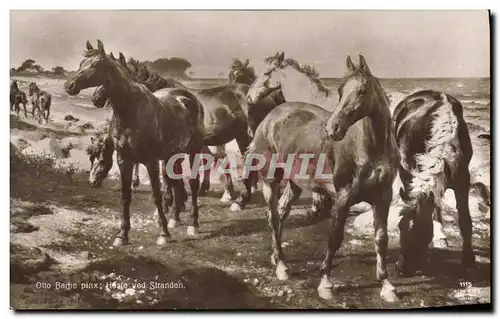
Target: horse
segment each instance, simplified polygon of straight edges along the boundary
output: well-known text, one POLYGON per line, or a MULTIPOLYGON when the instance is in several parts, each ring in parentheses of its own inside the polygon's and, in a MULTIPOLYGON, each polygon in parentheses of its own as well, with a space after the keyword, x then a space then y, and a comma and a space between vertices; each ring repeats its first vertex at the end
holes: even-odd
POLYGON ((13 80, 10 86, 10 107, 11 111, 15 111, 17 113, 17 117, 19 117, 20 108, 20 104, 23 104, 24 114, 27 119, 27 108, 26 106, 28 102, 25 92, 21 91, 18 87, 18 85, 17 80, 13 80))
MULTIPOLYGON (((257 126, 273 107, 271 106, 266 109, 256 110, 261 107, 261 101, 275 95, 279 94, 283 99, 280 104, 285 101, 294 101, 307 103, 320 106, 327 110, 332 110, 337 101, 334 98, 332 92, 322 84, 318 74, 313 67, 306 65, 301 66, 295 59, 285 59, 284 52, 278 53, 265 59, 266 65, 264 69, 251 85, 247 95, 247 99, 250 103, 249 112, 254 112, 260 114, 260 121, 256 122, 257 126)), ((320 194, 313 191, 310 212, 313 217, 324 216, 328 213, 331 207, 329 200, 320 194)), ((250 200, 251 196, 244 191, 236 202, 240 207, 244 207, 250 200)), ((291 195, 291 190, 290 185, 287 185, 284 192, 291 195)), ((236 211, 239 206, 233 206, 236 211)))
POLYGON ((31 82, 29 85, 29 96, 32 97, 32 115, 35 119, 35 110, 38 110, 39 123, 41 123, 43 118, 47 124, 50 115, 51 101, 52 99, 51 94, 46 91, 39 88, 35 82, 31 82))
MULTIPOLYGON (((121 65, 112 60, 105 52, 103 43, 99 40, 96 50, 87 40, 85 53, 78 70, 65 84, 65 90, 70 95, 77 95, 82 89, 102 85, 111 102, 116 122, 116 128, 113 138, 117 153, 117 160, 121 176, 122 207, 120 221, 120 232, 115 239, 113 245, 120 246, 128 243, 130 226, 131 181, 134 164, 139 162, 147 167, 156 208, 160 232, 156 241, 157 245, 165 245, 170 236, 165 215, 172 201, 172 194, 165 190, 162 198, 159 174, 159 161, 163 160, 162 171, 164 186, 172 184, 176 194, 175 201, 176 211, 179 211, 182 204, 181 190, 175 178, 167 170, 170 159, 185 152, 189 154, 190 163, 194 162, 195 156, 203 147, 203 109, 197 98, 188 91, 180 88, 164 89, 152 93, 145 86, 135 82, 121 65)), ((188 236, 196 236, 199 227, 198 218, 198 205, 199 173, 195 172, 189 182, 192 194, 191 199, 191 222, 187 229, 188 236)))
MULTIPOLYGON (((249 101, 255 103, 271 94, 278 92, 282 92, 283 96, 286 101, 297 101, 317 105, 332 112, 338 98, 339 92, 334 92, 328 89, 322 82, 319 77, 319 73, 312 67, 306 64, 302 65, 292 58, 285 58, 284 52, 277 52, 276 54, 265 59, 266 66, 252 85, 250 89, 247 97, 249 101)), ((313 204, 310 210, 313 215, 318 215, 322 217, 323 213, 328 213, 331 203, 319 194, 313 192, 312 196, 313 200, 313 204)), ((442 231, 442 225, 441 218, 436 215, 433 223, 437 231, 433 240, 435 247, 440 247, 447 246, 446 236, 442 231)), ((356 211, 366 211, 370 207, 365 203, 361 203, 357 205, 356 211)), ((394 184, 395 189, 393 201, 397 200, 398 192, 398 185, 394 184)), ((285 193, 290 195, 290 188, 286 187, 285 193)), ((252 109, 257 106, 252 105, 252 109)))
MULTIPOLYGON (((371 72, 364 57, 360 56, 360 66, 356 67, 349 56, 346 60, 348 72, 339 88, 340 98, 333 114, 318 106, 301 102, 286 102, 273 109, 258 126, 247 156, 256 154, 268 159, 272 153, 280 155, 285 154, 313 153, 316 158, 327 155, 323 172, 332 174, 323 178, 309 179, 306 187, 314 190, 334 202, 330 217, 331 225, 328 236, 328 249, 321 267, 322 278, 318 288, 318 295, 324 299, 331 299, 333 283, 331 278, 332 258, 342 244, 346 219, 352 205, 364 201, 372 205, 374 217, 376 263, 376 277, 382 284, 380 295, 385 301, 394 302, 398 300, 395 288, 388 279, 386 259, 388 241, 387 224, 389 209, 392 199, 392 184, 397 174, 398 154, 395 136, 389 108, 389 102, 378 80, 371 72)), ((263 181, 263 194, 268 206, 266 213, 272 236, 272 263, 276 265, 276 277, 280 280, 287 280, 288 276, 281 244, 283 223, 289 214, 292 204, 300 197, 302 189, 297 183, 296 176, 291 176, 289 182, 291 193, 288 197, 285 193, 279 200, 279 183, 284 179, 284 171, 281 166, 272 173, 270 169, 270 162, 266 161, 265 165, 259 172, 263 181)), ((316 174, 319 167, 311 165, 307 172, 316 174)), ((254 95, 251 89, 248 95, 254 95)))
POLYGON ((402 100, 396 107, 393 115, 396 137, 400 155, 399 172, 402 183, 400 194, 404 206, 401 212, 402 219, 399 224, 401 250, 397 266, 400 275, 411 276, 422 265, 433 237, 432 218, 438 218, 441 224, 442 197, 447 189, 451 188, 455 193, 458 222, 463 240, 462 255, 462 263, 467 268, 473 268, 475 263, 472 247, 472 224, 469 206, 470 173, 468 167, 473 154, 468 128, 463 116, 463 106, 457 99, 445 93, 432 90, 423 90, 414 93, 402 100))

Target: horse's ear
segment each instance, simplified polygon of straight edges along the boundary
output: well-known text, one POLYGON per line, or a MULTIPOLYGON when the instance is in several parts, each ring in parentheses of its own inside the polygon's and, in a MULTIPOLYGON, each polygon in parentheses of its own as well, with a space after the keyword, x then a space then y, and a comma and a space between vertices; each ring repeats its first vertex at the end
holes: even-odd
POLYGON ((351 57, 349 55, 346 60, 346 64, 348 71, 352 72, 356 71, 356 67, 352 61, 351 57))
POLYGON ((277 60, 277 64, 279 65, 280 64, 284 61, 285 55, 285 54, 286 53, 283 52, 279 53, 277 60))
POLYGON ((95 140, 93 136, 90 137, 91 143, 91 145, 92 143, 93 145, 95 140))
POLYGON ((363 55, 360 55, 359 57, 360 65, 360 69, 363 73, 367 75, 371 75, 371 72, 363 55))
POLYGON ((112 60, 116 60, 116 59, 113 54, 112 51, 109 55, 109 56, 112 60))
POLYGON ((120 63, 124 66, 126 66, 126 60, 122 52, 119 53, 119 57, 120 63))
POLYGON ((100 53, 104 54, 105 52, 103 44, 101 41, 102 40, 97 40, 98 45, 98 49, 100 53))
POLYGON ((90 40, 87 40, 86 45, 87 50, 93 50, 94 49, 90 42, 88 41, 90 40))

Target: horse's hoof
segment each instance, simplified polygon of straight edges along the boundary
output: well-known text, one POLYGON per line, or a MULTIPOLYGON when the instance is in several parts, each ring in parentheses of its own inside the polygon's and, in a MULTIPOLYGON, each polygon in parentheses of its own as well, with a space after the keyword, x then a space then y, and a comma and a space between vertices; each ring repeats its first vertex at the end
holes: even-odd
POLYGON ((398 299, 396 292, 396 289, 392 284, 387 281, 385 281, 381 290, 380 295, 380 296, 384 301, 389 302, 395 302, 399 301, 399 297, 398 299))
POLYGON ((252 186, 251 188, 251 192, 252 194, 258 191, 258 188, 256 186, 252 186))
POLYGON ((113 243, 113 246, 118 247, 123 246, 127 244, 128 244, 128 240, 121 237, 116 237, 113 243))
POLYGON ((288 276, 287 272, 288 268, 286 267, 282 261, 279 261, 276 267, 276 273, 277 279, 283 281, 288 280, 288 276))
POLYGON ((197 236, 198 232, 198 227, 194 226, 188 226, 187 231, 187 235, 190 236, 197 236))
POLYGON ((329 300, 333 299, 333 293, 331 288, 322 288, 318 287, 317 289, 319 297, 325 300, 329 300))
POLYGON ((168 237, 165 235, 159 235, 157 239, 156 244, 160 246, 166 245, 168 242, 168 237))
POLYGON ((220 199, 220 202, 225 203, 229 203, 232 199, 231 195, 226 192, 225 192, 220 199))
POLYGON ((319 297, 323 299, 328 300, 333 298, 333 291, 332 293, 333 284, 329 278, 325 275, 322 278, 320 283, 317 289, 319 297))
POLYGON ((242 210, 242 208, 240 204, 235 202, 231 204, 230 209, 231 212, 238 212, 242 210))
POLYGON ((171 228, 175 228, 177 225, 177 221, 174 219, 169 219, 167 227, 173 229, 171 228))

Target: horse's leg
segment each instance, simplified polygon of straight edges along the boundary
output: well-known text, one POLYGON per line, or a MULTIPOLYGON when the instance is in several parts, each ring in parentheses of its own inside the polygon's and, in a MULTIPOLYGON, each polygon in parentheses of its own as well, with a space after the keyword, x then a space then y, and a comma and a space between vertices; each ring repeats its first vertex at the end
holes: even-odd
MULTIPOLYGON (((239 211, 243 208, 250 202, 252 192, 251 190, 253 182, 258 180, 258 173, 255 171, 250 171, 247 178, 243 178, 243 189, 238 199, 231 204, 230 210, 234 212, 239 211)), ((251 141, 251 137, 246 133, 236 138, 236 139, 240 152, 243 157, 246 152, 251 141)))
POLYGON ((26 103, 23 102, 22 105, 23 103, 23 107, 25 118, 28 118, 27 112, 27 108, 26 103))
MULTIPOLYGON (((174 187, 174 183, 175 181, 171 179, 168 175, 166 167, 167 160, 161 160, 161 168, 163 183, 163 210, 165 215, 168 215, 169 207, 173 205, 174 199, 173 191, 174 187)), ((180 220, 178 221, 173 218, 169 218, 167 228, 175 228, 180 220)))
POLYGON ((49 108, 46 110, 45 119, 46 124, 48 124, 48 122, 50 114, 50 108, 49 108))
POLYGON ((281 196, 278 203, 278 210, 280 217, 280 224, 279 233, 280 239, 282 234, 283 224, 286 219, 290 214, 291 208, 294 202, 299 199, 302 192, 302 189, 296 184, 290 180, 287 184, 284 192, 281 196))
POLYGON ((459 174, 453 184, 453 189, 455 193, 456 202, 456 206, 458 213, 458 222, 463 241, 462 256, 462 262, 465 268, 475 268, 475 259, 472 247, 472 222, 469 207, 470 174, 466 165, 459 167, 459 174))
POLYGON ((162 203, 162 195, 159 174, 159 165, 158 160, 154 159, 150 161, 146 164, 153 194, 153 196, 156 208, 158 225, 160 232, 156 242, 158 246, 159 245, 165 245, 170 235, 167 228, 167 221, 163 210, 162 203))
POLYGON ((390 302, 396 302, 398 299, 395 287, 390 282, 388 278, 386 257, 388 245, 388 238, 387 227, 388 215, 392 198, 392 187, 387 187, 389 190, 382 195, 377 199, 375 199, 372 203, 374 218, 375 243, 376 261, 376 277, 382 284, 380 295, 383 300, 390 302))
MULTIPOLYGON (((224 192, 221 198, 220 197, 220 202, 224 203, 228 203, 231 202, 235 195, 234 192, 234 186, 231 174, 227 173, 225 173, 223 178, 224 180, 224 192)), ((215 150, 216 160, 217 161, 221 163, 224 163, 224 159, 228 160, 226 164, 227 165, 229 165, 229 160, 227 154, 225 150, 225 145, 219 145, 221 146, 217 146, 215 150)))
POLYGON ((352 206, 351 193, 350 189, 342 188, 336 195, 336 199, 330 217, 330 227, 328 237, 328 246, 325 258, 322 263, 320 269, 322 276, 321 281, 317 289, 320 297, 324 299, 329 299, 333 298, 332 290, 333 286, 333 282, 331 278, 331 270, 333 257, 339 248, 340 248, 344 238, 344 229, 350 206, 352 206))
POLYGON ((19 117, 20 107, 18 103, 16 101, 15 106, 15 111, 17 114, 18 119, 19 117))
MULTIPOLYGON (((198 232, 199 227, 198 218, 198 200, 199 182, 199 172, 196 172, 196 176, 191 176, 189 181, 191 192, 191 198, 192 208, 191 206, 192 220, 191 225, 187 229, 187 234, 191 236, 196 236, 198 232)), ((197 152, 192 152, 189 157, 191 167, 193 167, 195 156, 197 152)), ((202 150, 198 150, 199 153, 202 150)))
POLYGON ((442 211, 441 207, 437 206, 436 206, 432 216, 433 222, 433 237, 432 241, 435 248, 444 248, 448 247, 448 244, 446 236, 443 231, 442 211))
MULTIPOLYGON (((212 168, 208 168, 210 169, 204 171, 203 179, 199 192, 199 196, 204 196, 206 195, 210 188, 210 178, 212 170, 212 168)), ((209 154, 211 154, 210 150, 208 147, 204 147, 204 153, 209 154)), ((206 159, 203 159, 203 165, 207 164, 206 163, 206 159)))
POLYGON ((122 207, 121 213, 120 228, 120 232, 114 241, 113 246, 121 246, 128 243, 128 235, 130 228, 130 215, 131 193, 131 183, 133 166, 133 162, 129 158, 124 158, 118 153, 118 160, 121 178, 122 207))
MULTIPOLYGON (((174 220, 171 219, 169 222, 170 228, 171 226, 175 227, 177 225, 181 222, 180 218, 180 214, 185 208, 185 203, 188 197, 185 187, 183 178, 179 179, 172 180, 174 191, 174 220)), ((179 161, 174 164, 174 172, 177 174, 182 174, 182 165, 179 161)))
POLYGON ((132 184, 133 189, 136 189, 140 184, 139 173, 139 169, 140 163, 136 163, 134 166, 134 176, 132 184))
POLYGON ((278 211, 279 189, 279 182, 275 181, 263 181, 263 194, 269 208, 266 211, 266 215, 271 232, 272 240, 272 245, 273 251, 271 255, 271 261, 276 267, 275 273, 279 280, 288 280, 287 268, 284 262, 285 257, 281 247, 280 228, 280 215, 278 211))

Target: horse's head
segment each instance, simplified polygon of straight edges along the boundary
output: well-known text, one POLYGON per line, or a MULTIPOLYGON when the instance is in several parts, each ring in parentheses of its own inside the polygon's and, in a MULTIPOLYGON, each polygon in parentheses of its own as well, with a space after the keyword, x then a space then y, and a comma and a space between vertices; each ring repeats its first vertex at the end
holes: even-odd
POLYGON ((102 184, 112 166, 113 161, 112 157, 114 150, 114 144, 112 139, 107 135, 100 135, 102 136, 91 137, 91 145, 87 150, 88 155, 92 165, 90 172, 88 181, 91 187, 100 187, 102 184))
POLYGON ((247 94, 247 98, 250 103, 255 103, 264 97, 277 90, 281 89, 281 84, 282 74, 281 70, 284 66, 283 67, 284 56, 284 52, 275 54, 277 55, 268 60, 266 65, 262 72, 255 80, 251 85, 249 89, 247 94))
POLYGON ((107 74, 109 66, 115 62, 111 58, 106 55, 102 42, 98 39, 98 48, 94 49, 88 40, 87 43, 87 49, 84 54, 84 57, 80 63, 79 68, 75 75, 65 83, 66 92, 71 95, 76 95, 83 89, 102 85, 106 82, 108 78, 107 74))
POLYGON ((30 82, 29 86, 28 87, 28 92, 29 96, 33 96, 33 95, 36 91, 38 88, 35 82, 30 82))
POLYGON ((360 54, 360 66, 356 67, 349 56, 346 60, 348 72, 338 89, 339 101, 333 113, 326 123, 326 130, 329 136, 333 137, 336 141, 343 139, 349 127, 370 114, 372 105, 371 100, 375 93, 373 80, 377 81, 372 75, 370 70, 363 56, 360 54))
MULTIPOLYGON (((108 98, 106 94, 106 90, 104 90, 104 86, 102 85, 95 89, 94 94, 92 94, 91 100, 95 107, 102 108, 106 105, 106 101, 108 101, 108 98)), ((120 60, 117 60, 113 54, 113 52, 109 52, 109 58, 111 61, 118 62, 124 66, 126 67, 127 66, 125 60, 125 58, 121 52, 120 53, 120 60)))

